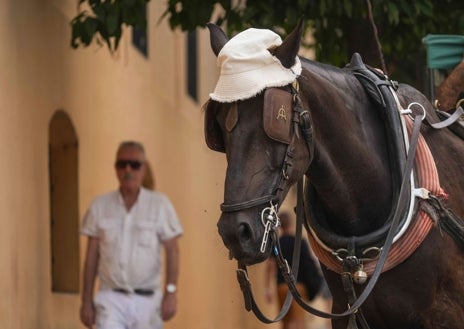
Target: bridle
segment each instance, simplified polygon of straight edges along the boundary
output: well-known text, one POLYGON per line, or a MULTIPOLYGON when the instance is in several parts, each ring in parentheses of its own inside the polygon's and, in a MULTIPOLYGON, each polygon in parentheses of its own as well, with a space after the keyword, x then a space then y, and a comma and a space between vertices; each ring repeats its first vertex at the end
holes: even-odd
POLYGON ((271 229, 275 234, 280 224, 278 216, 278 206, 277 202, 280 193, 283 191, 285 183, 290 177, 294 159, 295 151, 295 146, 296 140, 300 138, 300 130, 305 140, 309 154, 309 159, 308 166, 310 165, 314 156, 313 132, 311 119, 309 110, 305 110, 302 104, 299 94, 299 85, 297 79, 295 82, 288 86, 283 90, 292 94, 292 126, 291 141, 287 146, 280 173, 273 184, 274 188, 272 190, 274 193, 252 199, 233 203, 223 203, 219 206, 222 212, 235 212, 262 205, 269 204, 261 212, 261 221, 265 229, 264 232, 260 250, 261 254, 265 252, 267 243, 270 236, 271 229))
MULTIPOLYGON (((283 89, 292 94, 293 103, 292 120, 292 134, 290 143, 288 144, 282 164, 282 169, 275 181, 273 185, 272 194, 269 194, 249 200, 242 201, 234 203, 223 203, 219 206, 222 212, 235 212, 261 205, 269 204, 270 209, 278 208, 274 204, 278 198, 279 194, 284 189, 285 181, 289 179, 291 170, 293 166, 293 160, 295 152, 295 143, 298 138, 299 140, 299 130, 305 139, 308 149, 310 158, 309 165, 312 161, 314 150, 311 119, 309 111, 304 109, 299 94, 299 87, 298 82, 296 79, 295 82, 283 89)), ((276 216, 277 211, 270 211, 276 216)))
MULTIPOLYGON (((277 260, 277 264, 287 283, 291 285, 295 286, 293 273, 298 273, 301 238, 302 238, 302 225, 297 225, 297 231, 293 256, 293 268, 290 268, 287 261, 283 258, 278 237, 278 228, 280 225, 280 220, 278 216, 278 204, 274 202, 278 199, 278 194, 283 190, 283 186, 290 176, 290 171, 293 166, 296 140, 300 138, 300 131, 305 141, 309 154, 308 167, 311 163, 314 155, 313 131, 311 118, 309 110, 305 110, 302 104, 299 94, 299 85, 297 79, 295 82, 285 88, 286 91, 292 94, 293 105, 292 118, 292 135, 291 140, 287 147, 281 168, 282 168, 274 184, 273 193, 253 199, 229 204, 223 203, 220 206, 222 212, 235 212, 262 205, 267 205, 261 212, 261 221, 264 227, 264 231, 260 249, 260 253, 265 253, 269 238, 274 244, 273 252, 277 260)), ((245 264, 238 262, 237 276, 245 301, 245 306, 248 311, 252 310, 259 320, 265 323, 272 323, 280 321, 287 314, 293 299, 292 294, 289 292, 286 297, 283 307, 277 316, 272 320, 269 319, 262 313, 254 300, 249 279, 245 264)), ((303 178, 298 183, 298 196, 302 197, 303 178)), ((303 210, 302 202, 301 206, 297 208, 297 218, 302 218, 303 210)), ((293 290, 297 293, 296 286, 293 290)))
MULTIPOLYGON (((282 167, 282 171, 276 181, 272 194, 232 204, 222 204, 220 209, 224 212, 234 212, 269 203, 261 212, 261 221, 265 228, 261 245, 260 252, 265 252, 269 237, 274 242, 273 252, 279 269, 289 289, 287 296, 280 312, 274 319, 270 319, 263 315, 256 303, 251 290, 251 286, 245 264, 238 262, 237 276, 244 298, 247 311, 252 311, 258 319, 265 323, 271 323, 279 321, 284 317, 290 307, 293 298, 305 310, 317 316, 334 319, 350 316, 348 328, 357 328, 356 322, 357 318, 363 328, 369 328, 360 308, 372 291, 379 278, 391 247, 402 217, 400 203, 396 204, 394 215, 383 246, 378 257, 377 264, 371 278, 358 298, 354 289, 352 273, 354 268, 359 268, 359 260, 355 257, 348 256, 343 261, 345 271, 341 274, 343 285, 348 297, 348 310, 337 314, 323 312, 312 307, 303 300, 297 289, 294 273, 298 273, 300 249, 302 234, 303 219, 305 215, 303 196, 303 178, 297 182, 297 225, 294 249, 292 260, 293 269, 283 257, 280 248, 277 230, 280 223, 277 212, 279 206, 274 203, 283 187, 285 180, 289 178, 288 172, 293 163, 295 140, 299 137, 298 130, 303 135, 310 155, 310 164, 314 156, 313 129, 309 109, 304 109, 299 94, 297 83, 290 86, 290 91, 293 95, 293 131, 291 143, 288 145, 282 167)), ((425 111, 420 115, 410 113, 414 118, 414 122, 400 188, 398 200, 407 197, 409 192, 409 180, 411 176, 417 144, 420 133, 420 128, 425 115, 425 111)))

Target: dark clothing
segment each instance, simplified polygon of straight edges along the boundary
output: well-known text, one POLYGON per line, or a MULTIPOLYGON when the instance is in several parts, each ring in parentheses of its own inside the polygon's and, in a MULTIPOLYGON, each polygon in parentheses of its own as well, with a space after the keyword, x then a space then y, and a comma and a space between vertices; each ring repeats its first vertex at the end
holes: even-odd
MULTIPOLYGON (((301 283, 305 286, 309 300, 312 300, 318 293, 323 282, 323 279, 316 263, 310 253, 309 247, 306 241, 302 239, 301 243, 301 247, 299 267, 297 278, 297 282, 301 283)), ((292 266, 292 259, 295 240, 295 236, 285 235, 279 238, 282 255, 287 261, 290 266, 292 266)), ((279 270, 278 272, 277 279, 277 284, 285 283, 285 282, 279 270)))

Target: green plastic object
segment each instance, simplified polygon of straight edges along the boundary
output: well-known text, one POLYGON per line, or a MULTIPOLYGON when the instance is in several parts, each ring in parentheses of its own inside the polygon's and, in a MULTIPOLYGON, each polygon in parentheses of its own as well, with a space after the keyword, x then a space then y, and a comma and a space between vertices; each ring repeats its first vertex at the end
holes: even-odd
POLYGON ((427 54, 427 67, 430 69, 442 69, 449 70, 454 68, 462 61, 464 54, 464 35, 453 35, 433 34, 429 34, 423 38, 423 42, 426 46, 427 54))

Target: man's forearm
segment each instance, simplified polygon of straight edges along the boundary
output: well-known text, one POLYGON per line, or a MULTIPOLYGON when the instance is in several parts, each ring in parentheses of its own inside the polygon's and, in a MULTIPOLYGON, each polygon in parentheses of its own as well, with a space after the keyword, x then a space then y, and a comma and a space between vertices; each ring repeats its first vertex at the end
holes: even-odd
POLYGON ((172 283, 173 284, 177 284, 179 272, 179 250, 177 240, 177 238, 164 242, 166 261, 166 284, 172 283))
POLYGON ((95 280, 97 275, 97 272, 99 256, 98 238, 93 237, 89 237, 88 240, 87 250, 85 262, 84 267, 83 277, 83 281, 82 302, 91 302, 93 299, 93 292, 95 284, 95 280))

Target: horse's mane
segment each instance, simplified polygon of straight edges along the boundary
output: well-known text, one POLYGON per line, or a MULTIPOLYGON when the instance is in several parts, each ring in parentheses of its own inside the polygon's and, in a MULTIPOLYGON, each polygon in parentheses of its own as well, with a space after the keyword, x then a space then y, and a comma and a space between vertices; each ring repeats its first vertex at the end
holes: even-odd
MULTIPOLYGON (((300 56, 303 71, 300 77, 304 80, 305 79, 313 80, 314 77, 318 82, 319 87, 323 84, 333 92, 348 100, 351 98, 347 95, 356 95, 360 96, 365 94, 363 89, 360 84, 354 76, 349 70, 341 68, 331 65, 315 61, 300 56)), ((315 88, 317 89, 321 90, 320 88, 315 88)))
POLYGON ((308 59, 304 57, 300 57, 300 61, 302 62, 302 66, 317 74, 322 77, 324 77, 328 80, 333 80, 341 74, 345 74, 347 72, 346 71, 340 68, 327 64, 308 59))

